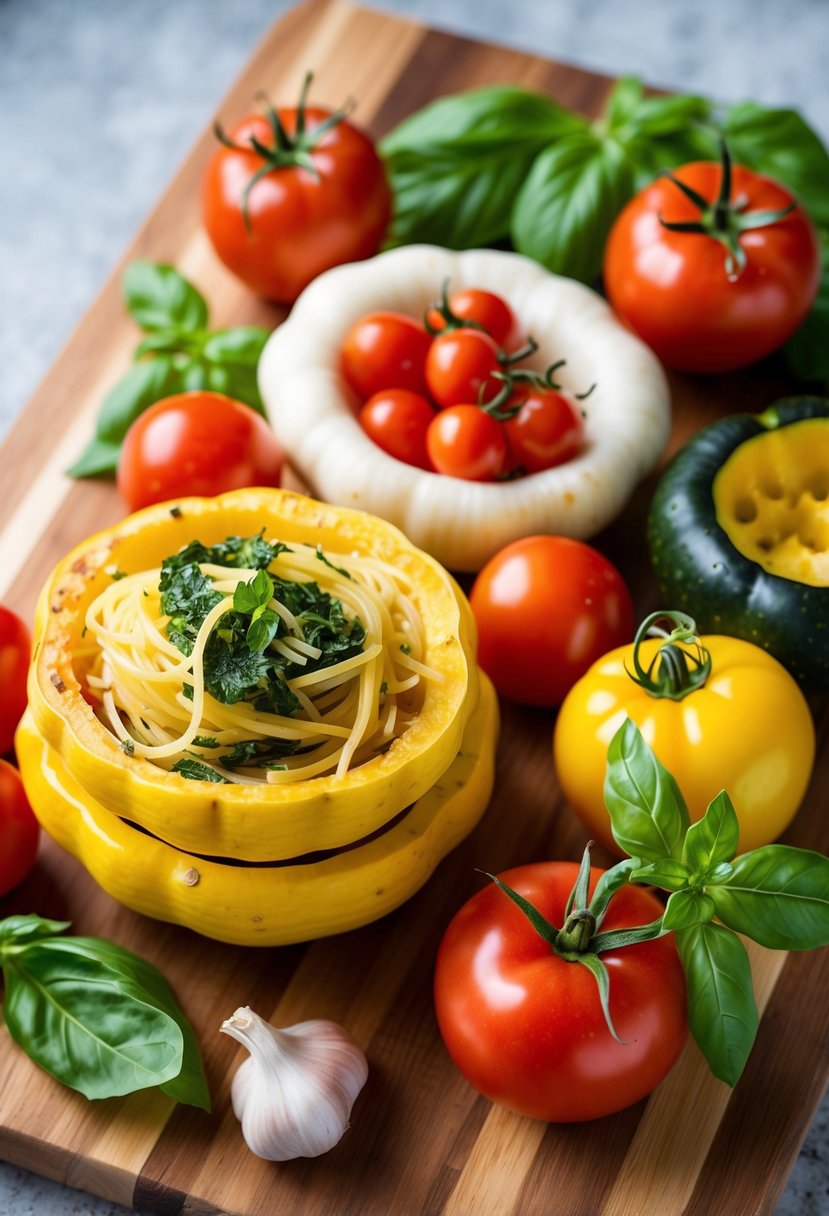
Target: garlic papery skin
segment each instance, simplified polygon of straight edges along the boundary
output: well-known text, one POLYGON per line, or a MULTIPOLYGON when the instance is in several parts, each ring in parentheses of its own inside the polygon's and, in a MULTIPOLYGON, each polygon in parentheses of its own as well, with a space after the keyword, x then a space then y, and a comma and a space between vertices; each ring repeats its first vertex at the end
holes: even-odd
POLYGON ((351 1109, 369 1074, 365 1055, 342 1027, 329 1020, 311 1020, 278 1030, 248 1007, 241 1007, 221 1025, 221 1031, 232 1036, 250 1051, 250 1058, 240 1065, 232 1081, 231 1094, 234 1113, 241 1123, 244 1139, 253 1154, 273 1162, 320 1155, 335 1147, 348 1127, 351 1109))

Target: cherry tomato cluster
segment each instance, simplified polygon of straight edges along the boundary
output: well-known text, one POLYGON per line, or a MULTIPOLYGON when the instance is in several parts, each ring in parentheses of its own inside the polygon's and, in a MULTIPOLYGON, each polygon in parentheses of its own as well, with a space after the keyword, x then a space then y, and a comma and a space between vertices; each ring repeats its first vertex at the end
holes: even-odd
POLYGON ((466 480, 493 481, 539 472, 576 457, 584 445, 584 421, 578 405, 561 393, 552 375, 564 361, 555 364, 543 375, 515 366, 537 348, 530 339, 510 354, 506 351, 518 332, 515 317, 508 303, 495 293, 472 287, 449 295, 445 284, 442 299, 428 310, 423 323, 403 313, 375 312, 360 318, 347 334, 340 356, 343 376, 362 402, 358 418, 365 432, 384 452, 409 465, 466 480))

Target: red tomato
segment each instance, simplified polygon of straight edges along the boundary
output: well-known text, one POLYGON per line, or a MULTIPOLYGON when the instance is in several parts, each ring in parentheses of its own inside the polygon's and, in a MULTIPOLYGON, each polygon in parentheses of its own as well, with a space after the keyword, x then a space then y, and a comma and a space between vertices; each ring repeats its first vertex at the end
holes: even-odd
MULTIPOLYGON (((726 250, 719 239, 705 234, 672 231, 659 222, 695 222, 701 213, 671 180, 663 176, 635 197, 620 214, 611 231, 604 259, 604 284, 612 306, 668 366, 688 371, 719 372, 745 366, 779 348, 804 320, 816 295, 820 276, 819 250, 815 230, 801 207, 775 223, 742 232, 738 238, 747 262, 740 275, 730 280, 726 267, 726 250)), ((792 203, 792 195, 778 183, 738 165, 733 168, 732 199, 741 201, 736 218, 762 210, 780 210, 792 203)), ((722 166, 702 161, 682 167, 673 175, 711 202, 716 199, 722 178, 722 166)))
POLYGON ((498 381, 491 379, 493 373, 500 370, 499 347, 492 337, 480 330, 460 328, 448 331, 437 336, 432 343, 427 355, 425 367, 426 383, 435 402, 443 407, 479 402, 482 385, 486 385, 482 398, 485 403, 491 401, 502 387, 498 381))
POLYGON ((481 570, 471 590, 470 600, 479 631, 479 661, 501 695, 526 705, 557 706, 572 686, 603 653, 632 639, 634 620, 630 594, 618 570, 594 548, 575 540, 551 536, 533 536, 510 544, 493 557, 481 570))
POLYGON ((378 250, 391 215, 391 195, 382 164, 369 137, 344 118, 316 135, 332 115, 329 109, 304 106, 304 94, 299 106, 248 116, 233 129, 229 143, 218 147, 209 161, 203 183, 202 200, 204 225, 217 253, 227 267, 257 293, 271 300, 291 303, 314 277, 336 265, 369 257, 378 250), (266 156, 277 144, 277 120, 287 136, 288 151, 266 156), (254 139, 263 151, 255 150, 254 139))
POLYGON ((507 453, 507 443, 501 424, 478 406, 465 404, 448 408, 435 415, 428 429, 426 438, 428 453, 432 464, 438 472, 466 480, 492 481, 504 470, 507 453))
POLYGON ((26 685, 31 645, 30 635, 25 623, 13 612, 0 604, 0 754, 5 754, 11 750, 17 725, 26 707, 27 699, 26 685))
MULTIPOLYGON (((452 293, 448 298, 447 305, 452 317, 462 321, 471 321, 483 327, 492 337, 499 347, 505 347, 515 325, 515 318, 509 305, 497 294, 482 289, 470 288, 452 293)), ((446 327, 447 320, 437 305, 429 310, 427 319, 433 330, 440 331, 446 327)))
POLYGON ((4 895, 20 884, 33 868, 37 852, 40 828, 27 799, 18 770, 4 760, 0 760, 0 896, 4 895))
POLYGON ((426 432, 436 414, 430 402, 420 394, 404 389, 390 389, 375 394, 363 406, 359 415, 359 421, 363 429, 376 444, 388 454, 405 463, 430 471, 431 465, 426 444, 426 432))
POLYGON ((362 317, 348 332, 341 350, 341 366, 343 374, 351 387, 364 400, 383 390, 394 388, 408 389, 422 394, 426 392, 424 365, 432 340, 421 324, 409 316, 391 312, 377 312, 362 317))
MULTIPOLYGON (((524 913, 492 883, 465 904, 450 923, 438 952, 435 977, 435 1004, 440 1031, 452 1059, 469 1082, 488 1097, 524 1115, 554 1122, 580 1121, 602 1117, 633 1104, 651 1092, 676 1061, 687 1035, 685 977, 671 935, 601 954, 609 974, 609 1004, 612 1021, 622 1044, 611 1036, 602 1011, 595 978, 582 963, 562 960, 532 927, 524 913)), ((552 862, 522 866, 499 876, 559 928, 564 924, 566 902, 578 873, 577 863, 552 862)), ((647 924, 661 916, 664 907, 647 891, 627 885, 612 898, 601 930, 647 924)), ((591 870, 591 893, 602 871, 591 870)))
POLYGON ((279 486, 282 454, 274 433, 262 417, 246 405, 214 392, 193 391, 169 397, 153 405, 132 424, 123 442, 117 473, 118 488, 129 509, 135 510, 154 503, 191 495, 213 495, 248 486, 279 486))
POLYGON ((561 394, 553 390, 519 387, 507 408, 511 408, 520 401, 521 409, 504 423, 511 459, 511 465, 520 467, 528 474, 542 471, 568 461, 578 455, 584 445, 584 424, 582 415, 578 408, 561 394))

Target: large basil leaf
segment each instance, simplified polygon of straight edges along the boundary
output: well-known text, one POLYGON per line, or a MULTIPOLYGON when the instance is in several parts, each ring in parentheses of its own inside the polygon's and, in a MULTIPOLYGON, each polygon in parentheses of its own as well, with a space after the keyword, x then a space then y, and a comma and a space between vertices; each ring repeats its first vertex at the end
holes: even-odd
POLYGON ((666 931, 679 930, 711 921, 715 914, 714 902, 702 891, 681 889, 673 891, 668 900, 663 918, 663 926, 666 931))
POLYGON ((489 243, 508 235, 513 201, 537 153, 565 133, 588 127, 586 121, 545 97, 516 87, 499 86, 480 89, 437 100, 403 121, 380 144, 395 199, 395 209, 389 240, 393 244, 423 241, 458 248, 470 248, 489 243))
POLYGON ((740 1076, 756 1036, 758 1015, 753 993, 749 960, 744 946, 735 934, 715 923, 705 923, 677 931, 676 941, 685 972, 688 989, 688 1015, 691 1032, 715 1075, 729 1085, 735 1085, 740 1076))
POLYGON ((590 130, 566 135, 537 156, 516 198, 512 216, 511 233, 517 251, 533 258, 554 272, 588 282, 594 281, 600 273, 605 243, 614 219, 634 191, 632 173, 622 148, 614 141, 603 141, 590 130))
POLYGON ((732 875, 722 884, 706 888, 715 904, 717 916, 724 924, 769 948, 793 950, 810 949, 829 944, 829 858, 815 852, 782 845, 768 845, 734 859, 732 875))
POLYGON ((829 225, 829 154, 816 134, 796 111, 789 109, 771 109, 753 102, 746 102, 729 108, 724 123, 724 132, 733 160, 781 181, 800 199, 814 222, 822 226, 829 225))
POLYGON ((57 921, 42 918, 35 915, 13 915, 0 920, 0 961, 3 956, 4 946, 17 946, 25 942, 34 940, 39 938, 50 937, 63 932, 70 927, 71 922, 57 921))
POLYGON ((215 331, 207 339, 202 348, 202 356, 213 363, 256 367, 264 347, 270 335, 270 331, 262 327, 247 325, 234 328, 215 331))
POLYGON ((122 287, 125 304, 129 312, 141 328, 147 331, 170 330, 192 332, 206 327, 208 316, 207 304, 197 289, 172 266, 138 260, 127 266, 123 276, 122 287))
POLYGON ((807 382, 817 382, 829 389, 829 229, 820 232, 821 244, 822 276, 817 298, 806 320, 786 345, 785 350, 790 367, 797 376, 807 382))
POLYGON ((620 848, 629 855, 653 862, 668 858, 680 859, 689 820, 687 808, 675 780, 657 759, 633 721, 628 718, 614 736, 609 746, 604 786, 604 800, 610 816, 613 836, 620 848))
POLYGON ((682 857, 694 875, 703 876, 713 867, 721 863, 731 861, 737 850, 739 834, 738 819, 728 794, 722 790, 710 803, 703 818, 690 826, 685 838, 682 857))

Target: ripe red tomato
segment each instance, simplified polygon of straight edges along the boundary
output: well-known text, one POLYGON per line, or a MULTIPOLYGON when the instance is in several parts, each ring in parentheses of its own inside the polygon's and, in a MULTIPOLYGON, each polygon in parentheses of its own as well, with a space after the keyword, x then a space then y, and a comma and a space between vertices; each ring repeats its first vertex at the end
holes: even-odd
POLYGON ((0 755, 7 753, 12 749, 15 730, 27 704, 26 685, 31 646, 30 634, 24 622, 11 610, 0 604, 0 755))
POLYGON ((479 661, 501 695, 527 705, 556 706, 596 659, 607 651, 632 639, 634 622, 631 596, 618 570, 596 550, 580 541, 554 536, 532 536, 507 545, 484 566, 471 589, 470 600, 479 630, 479 661))
MULTIPOLYGON (((723 242, 714 236, 669 230, 659 220, 682 224, 699 220, 700 212, 673 181, 662 176, 628 203, 612 227, 604 256, 604 284, 613 308, 668 366, 687 371, 718 373, 748 365, 780 347, 805 319, 817 292, 820 275, 819 247, 813 226, 800 206, 779 221, 742 232, 738 238, 747 262, 737 277, 729 278, 723 242)), ((738 165, 733 170, 732 206, 738 221, 756 211, 782 210, 792 202, 792 195, 777 182, 738 165)), ((723 171, 717 163, 701 162, 684 166, 673 175, 712 203, 717 198, 723 171)))
POLYGON ((480 402, 481 386, 485 386, 482 399, 485 404, 492 400, 503 386, 491 376, 500 369, 498 345, 490 335, 480 330, 460 328, 439 334, 432 342, 426 358, 425 371, 427 385, 435 402, 443 407, 480 402))
POLYGON ((429 425, 436 415, 430 402, 420 394, 404 389, 389 389, 373 395, 360 410, 359 419, 362 428, 381 449, 402 462, 427 470, 432 468, 427 449, 426 436, 429 425))
MULTIPOLYGON (((483 327, 491 336, 499 347, 505 348, 515 326, 515 317, 510 307, 503 298, 496 294, 482 289, 470 288, 452 293, 448 298, 447 305, 452 317, 462 321, 471 321, 483 327)), ((447 320, 437 305, 429 310, 427 319, 433 330, 440 331, 446 327, 447 320)))
POLYGON ((511 408, 520 401, 521 406, 518 412, 504 422, 512 466, 519 467, 529 474, 542 471, 568 461, 578 455, 584 445, 584 424, 582 415, 578 408, 564 396, 554 390, 520 387, 506 408, 511 408))
POLYGON ((427 391, 424 373, 424 365, 432 341, 422 324, 407 315, 390 312, 377 312, 365 316, 356 322, 346 336, 341 351, 341 369, 350 386, 364 400, 383 390, 394 388, 406 389, 423 394, 427 391))
POLYGON ((4 760, 0 760, 0 896, 4 895, 20 884, 33 868, 37 852, 40 828, 28 802, 18 770, 4 760))
POLYGON ((465 480, 492 481, 504 470, 507 454, 507 443, 501 424, 477 405, 461 404, 444 409, 434 416, 426 435, 428 454, 432 464, 438 472, 465 480))
MULTIPOLYGON (((524 913, 492 883, 463 906, 448 927, 438 952, 434 990, 438 1024, 449 1054, 468 1081, 488 1097, 524 1115, 554 1122, 583 1121, 614 1113, 645 1097, 670 1070, 681 1050, 687 1034, 685 977, 671 935, 601 954, 609 974, 610 1014, 621 1044, 611 1036, 602 1011, 595 978, 582 963, 562 960, 533 928, 524 913)), ((567 861, 526 865, 502 874, 502 880, 526 898, 556 927, 564 926, 566 901, 575 882, 578 866, 567 861)), ((653 894, 629 885, 613 896, 601 930, 644 925, 658 918, 664 910, 653 894)), ((591 894, 601 871, 591 870, 591 894)))
POLYGON ((305 90, 298 106, 247 116, 233 130, 229 140, 216 149, 206 167, 202 195, 204 225, 217 253, 227 267, 260 296, 286 303, 292 302, 314 277, 336 265, 369 257, 378 251, 391 215, 391 195, 382 163, 369 137, 343 117, 323 130, 333 113, 328 109, 304 106, 305 90))
POLYGON ((274 434, 262 417, 246 405, 217 393, 194 391, 169 397, 153 405, 132 424, 123 442, 117 473, 118 488, 129 509, 135 510, 154 503, 191 495, 209 496, 248 486, 279 486, 283 455, 274 434))

